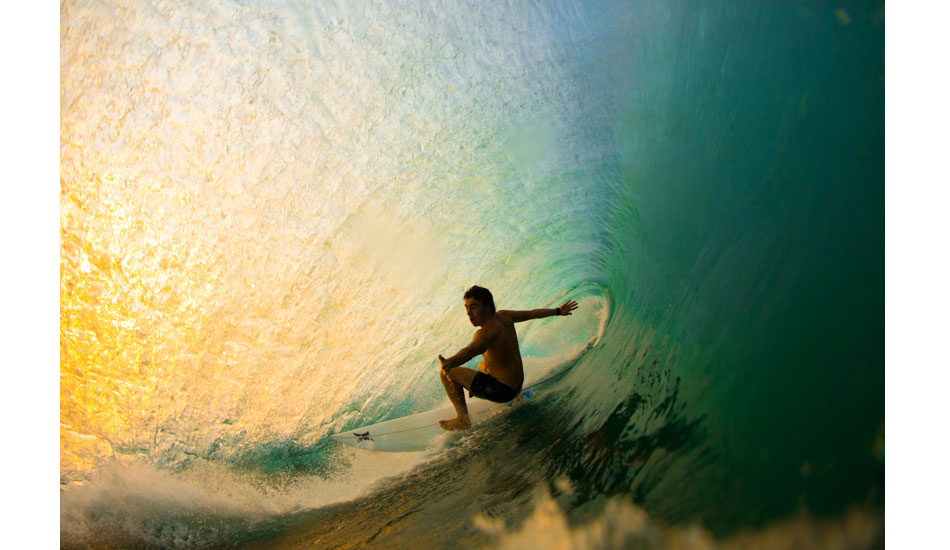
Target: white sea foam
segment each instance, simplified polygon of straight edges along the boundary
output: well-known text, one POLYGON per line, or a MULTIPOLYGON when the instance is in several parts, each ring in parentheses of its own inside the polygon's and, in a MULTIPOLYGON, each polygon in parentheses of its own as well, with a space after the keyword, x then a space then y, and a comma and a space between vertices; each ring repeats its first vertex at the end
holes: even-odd
POLYGON ((61 539, 67 546, 100 545, 104 539, 134 541, 166 547, 192 547, 225 542, 229 537, 263 529, 281 517, 359 498, 385 480, 408 470, 428 458, 427 453, 371 453, 348 448, 340 450, 333 461, 341 465, 332 476, 300 475, 270 477, 204 461, 180 472, 169 472, 141 462, 111 464, 86 483, 66 485, 61 491, 60 506, 61 539))

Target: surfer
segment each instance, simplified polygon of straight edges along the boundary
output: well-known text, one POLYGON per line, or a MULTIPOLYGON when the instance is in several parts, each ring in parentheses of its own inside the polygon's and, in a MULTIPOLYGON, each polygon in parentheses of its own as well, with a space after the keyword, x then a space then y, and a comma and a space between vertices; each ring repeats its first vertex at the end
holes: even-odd
POLYGON ((479 327, 470 343, 448 359, 438 355, 441 364, 440 377, 457 414, 455 419, 439 421, 440 426, 447 430, 464 430, 470 428, 471 424, 463 389, 469 389, 469 397, 476 397, 500 403, 511 401, 520 394, 524 378, 523 364, 514 323, 553 316, 567 316, 578 306, 572 299, 555 309, 537 309, 524 311, 508 310, 496 311, 492 294, 488 289, 476 285, 467 290, 463 297, 467 315, 474 326, 479 327), (477 355, 484 355, 476 370, 460 366, 477 355))

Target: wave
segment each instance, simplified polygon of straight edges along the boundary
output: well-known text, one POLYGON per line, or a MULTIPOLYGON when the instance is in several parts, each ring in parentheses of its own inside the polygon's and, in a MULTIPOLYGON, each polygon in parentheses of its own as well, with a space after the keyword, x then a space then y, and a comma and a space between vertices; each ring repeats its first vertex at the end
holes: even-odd
POLYGON ((836 518, 857 503, 883 508, 883 4, 689 4, 644 0, 632 3, 452 4, 437 8, 407 1, 335 6, 302 2, 203 2, 170 6, 90 0, 65 3, 61 10, 61 532, 65 546, 114 539, 131 546, 232 546, 315 531, 345 543, 391 546, 489 541, 470 520, 484 513, 513 525, 528 516, 534 487, 568 478, 574 495, 564 517, 589 520, 589 509, 614 496, 627 498, 664 526, 702 523, 719 542, 744 528, 758 529, 802 509, 836 518), (520 335, 528 362, 553 368, 543 396, 442 448, 386 463, 336 447, 327 434, 432 408, 444 400, 435 357, 463 345, 470 333, 459 297, 475 283, 492 289, 500 308, 532 308, 577 295, 582 307, 571 321, 527 323, 520 335), (433 540, 436 516, 450 538, 433 540))

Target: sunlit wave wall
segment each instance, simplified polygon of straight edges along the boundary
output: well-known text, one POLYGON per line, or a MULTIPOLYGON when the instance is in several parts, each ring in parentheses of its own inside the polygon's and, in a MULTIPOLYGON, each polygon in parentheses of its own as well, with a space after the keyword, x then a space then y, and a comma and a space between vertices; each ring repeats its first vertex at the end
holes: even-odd
POLYGON ((62 212, 61 363, 62 473, 64 480, 81 478, 105 457, 174 461, 214 452, 238 454, 260 441, 287 439, 306 444, 323 435, 320 428, 347 403, 393 407, 374 398, 391 394, 432 402, 439 396, 433 356, 450 348, 467 321, 458 312, 460 292, 476 281, 493 288, 509 305, 537 306, 593 274, 584 260, 598 245, 590 218, 606 207, 605 193, 569 174, 603 153, 573 145, 579 99, 557 63, 557 47, 549 41, 552 23, 518 2, 488 10, 463 5, 245 2, 99 2, 64 2, 61 15, 61 206, 62 212), (430 381, 431 392, 412 389, 418 379, 430 381))
POLYGON ((723 530, 788 513, 797 505, 834 514, 851 501, 880 502, 883 477, 883 4, 800 2, 244 2, 217 0, 210 2, 67 2, 62 4, 61 89, 62 174, 61 473, 64 485, 88 479, 107 461, 144 463, 177 472, 197 459, 266 469, 263 456, 317 456, 328 432, 424 409, 442 398, 434 355, 456 350, 470 333, 459 296, 473 282, 492 288, 501 307, 538 307, 583 281, 609 288, 611 314, 602 341, 563 377, 529 423, 546 429, 518 441, 517 475, 570 479, 580 503, 614 494, 629 495, 662 521, 700 520, 723 530))

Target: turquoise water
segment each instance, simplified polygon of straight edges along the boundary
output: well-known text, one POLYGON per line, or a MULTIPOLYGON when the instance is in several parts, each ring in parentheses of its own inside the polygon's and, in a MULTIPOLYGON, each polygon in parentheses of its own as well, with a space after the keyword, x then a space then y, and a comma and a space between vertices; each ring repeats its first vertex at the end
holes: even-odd
MULTIPOLYGON (((884 503, 884 3, 658 2, 425 3, 215 2, 203 3, 67 2, 61 7, 61 541, 65 547, 276 547, 365 545, 380 548, 505 546, 531 525, 592 529, 600 521, 629 522, 633 504, 656 526, 702 525, 719 542, 748 530, 763 538, 776 529, 789 539, 807 528, 782 523, 803 514, 842 526, 857 507, 873 535, 884 503), (330 433, 429 409, 443 400, 435 357, 462 347, 472 335, 460 296, 472 283, 492 288, 499 308, 538 308, 580 291, 607 316, 602 338, 528 404, 429 453, 394 455, 348 450, 327 438, 330 433)), ((526 329, 525 354, 555 356, 580 330, 554 322, 526 329)))

